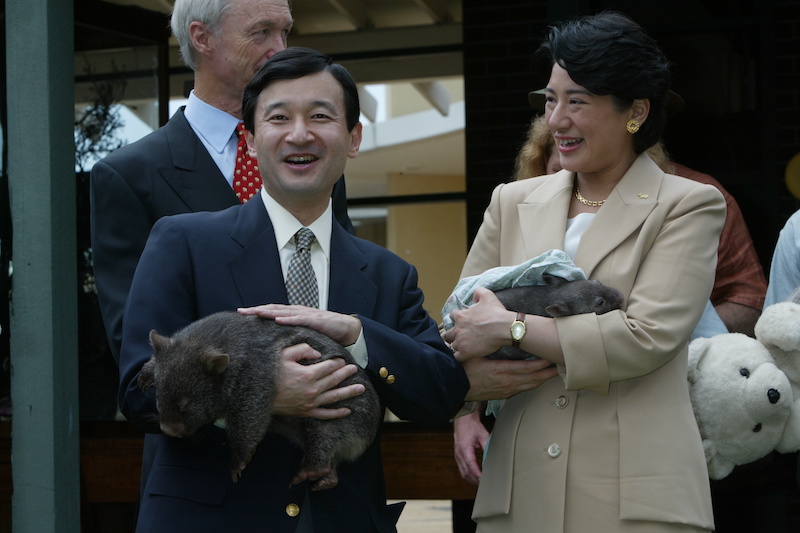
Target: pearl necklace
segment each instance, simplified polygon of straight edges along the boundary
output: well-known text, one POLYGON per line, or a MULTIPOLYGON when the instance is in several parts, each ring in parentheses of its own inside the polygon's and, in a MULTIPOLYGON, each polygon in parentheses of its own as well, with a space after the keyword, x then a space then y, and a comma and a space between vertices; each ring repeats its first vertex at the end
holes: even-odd
POLYGON ((575 195, 578 201, 585 205, 592 207, 599 207, 603 205, 605 200, 596 201, 592 201, 588 200, 582 196, 579 190, 576 185, 575 195))

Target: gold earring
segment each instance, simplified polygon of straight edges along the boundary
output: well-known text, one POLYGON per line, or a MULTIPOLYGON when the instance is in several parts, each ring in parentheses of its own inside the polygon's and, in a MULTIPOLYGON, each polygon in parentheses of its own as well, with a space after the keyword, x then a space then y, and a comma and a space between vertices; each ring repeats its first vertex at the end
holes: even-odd
POLYGON ((633 119, 632 119, 627 122, 626 127, 627 131, 632 134, 634 134, 639 131, 640 127, 641 126, 639 122, 633 119))

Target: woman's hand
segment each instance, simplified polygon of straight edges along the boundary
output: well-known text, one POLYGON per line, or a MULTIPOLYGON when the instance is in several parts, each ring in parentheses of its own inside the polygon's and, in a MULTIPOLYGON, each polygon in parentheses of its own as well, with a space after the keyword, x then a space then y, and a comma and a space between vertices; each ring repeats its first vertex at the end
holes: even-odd
POLYGON ((473 358, 486 356, 511 343, 510 328, 516 314, 506 309, 493 292, 485 288, 477 287, 473 294, 473 305, 466 309, 451 311, 450 316, 454 323, 453 327, 444 334, 444 338, 451 346, 458 361, 463 362, 473 358))
POLYGON ((254 315, 264 318, 273 319, 279 324, 297 326, 304 326, 324 334, 343 346, 350 346, 357 341, 361 331, 361 322, 357 316, 344 314, 296 305, 269 304, 254 307, 237 309, 241 315, 254 315))

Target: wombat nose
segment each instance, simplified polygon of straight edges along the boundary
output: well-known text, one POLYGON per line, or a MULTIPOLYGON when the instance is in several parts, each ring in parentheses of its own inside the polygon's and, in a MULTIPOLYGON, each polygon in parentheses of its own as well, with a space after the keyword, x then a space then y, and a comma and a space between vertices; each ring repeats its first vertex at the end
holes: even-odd
POLYGON ((775 389, 769 389, 767 393, 768 398, 770 403, 773 404, 777 403, 780 399, 780 392, 775 389))
POLYGON ((160 426, 161 431, 166 435, 170 437, 181 438, 181 432, 179 428, 173 427, 165 423, 161 423, 160 426))

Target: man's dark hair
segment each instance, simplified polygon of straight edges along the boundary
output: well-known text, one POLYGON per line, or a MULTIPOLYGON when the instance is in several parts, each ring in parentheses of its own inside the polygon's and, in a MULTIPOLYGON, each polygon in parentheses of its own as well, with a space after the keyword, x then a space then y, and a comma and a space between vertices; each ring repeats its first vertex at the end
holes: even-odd
POLYGON ((259 96, 268 85, 275 81, 295 79, 320 72, 327 71, 339 82, 343 90, 346 118, 347 131, 352 131, 359 121, 360 107, 357 87, 355 81, 346 69, 339 64, 333 63, 331 57, 315 50, 301 47, 289 47, 279 52, 269 59, 248 84, 244 91, 242 109, 244 125, 250 132, 254 131, 254 116, 259 96))
POLYGON ((671 75, 669 62, 654 40, 635 22, 622 13, 605 11, 596 15, 580 18, 550 28, 547 36, 536 53, 537 64, 548 76, 552 65, 556 63, 566 70, 572 80, 596 95, 611 95, 618 110, 629 109, 635 99, 650 99, 649 117, 634 136, 634 149, 638 155, 660 141, 666 122, 665 105, 670 87, 671 75))

